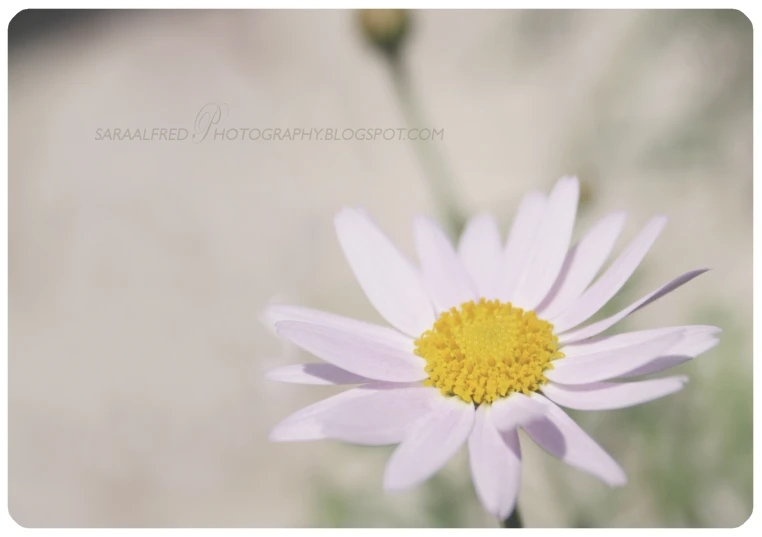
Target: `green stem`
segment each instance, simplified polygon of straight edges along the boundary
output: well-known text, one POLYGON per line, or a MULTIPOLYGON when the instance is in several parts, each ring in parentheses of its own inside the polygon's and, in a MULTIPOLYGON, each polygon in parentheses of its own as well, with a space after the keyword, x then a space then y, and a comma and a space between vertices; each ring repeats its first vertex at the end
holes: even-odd
POLYGON ((501 522, 501 527, 506 528, 524 528, 518 508, 515 508, 512 514, 506 519, 501 522))
MULTIPOLYGON (((457 238, 465 224, 465 218, 459 206, 455 192, 455 182, 444 163, 444 160, 437 150, 432 140, 417 140, 411 142, 416 152, 417 157, 426 177, 435 201, 452 236, 457 238)), ((389 63, 390 72, 395 92, 408 128, 432 128, 426 120, 410 83, 410 79, 399 51, 395 49, 387 52, 386 57, 389 63)))

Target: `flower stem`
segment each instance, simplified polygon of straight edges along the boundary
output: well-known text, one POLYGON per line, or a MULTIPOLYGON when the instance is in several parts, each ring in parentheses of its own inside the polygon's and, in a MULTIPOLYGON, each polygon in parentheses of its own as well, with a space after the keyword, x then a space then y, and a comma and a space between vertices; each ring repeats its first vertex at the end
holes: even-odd
MULTIPOLYGON (((455 193, 454 180, 432 140, 411 140, 420 164, 428 181, 429 186, 449 231, 453 238, 459 235, 465 224, 465 219, 457 201, 455 193)), ((396 49, 385 54, 389 67, 394 89, 408 128, 433 128, 426 120, 410 83, 410 79, 400 51, 396 49)))
POLYGON ((501 527, 506 528, 524 528, 518 508, 515 508, 512 514, 506 519, 501 522, 501 527))

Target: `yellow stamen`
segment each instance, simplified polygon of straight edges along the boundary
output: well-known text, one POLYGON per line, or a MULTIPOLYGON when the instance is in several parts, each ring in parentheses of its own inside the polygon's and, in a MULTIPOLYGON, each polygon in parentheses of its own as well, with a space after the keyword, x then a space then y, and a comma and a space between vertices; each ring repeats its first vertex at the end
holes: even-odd
POLYGON ((543 372, 553 368, 551 361, 565 357, 558 349, 558 339, 553 333, 553 325, 536 317, 535 312, 514 308, 511 304, 482 298, 478 303, 471 301, 442 313, 432 328, 415 341, 415 354, 425 359, 427 363, 425 370, 430 376, 424 383, 428 386, 436 386, 447 396, 457 396, 467 402, 490 403, 513 392, 528 394, 539 389, 547 381, 543 372))

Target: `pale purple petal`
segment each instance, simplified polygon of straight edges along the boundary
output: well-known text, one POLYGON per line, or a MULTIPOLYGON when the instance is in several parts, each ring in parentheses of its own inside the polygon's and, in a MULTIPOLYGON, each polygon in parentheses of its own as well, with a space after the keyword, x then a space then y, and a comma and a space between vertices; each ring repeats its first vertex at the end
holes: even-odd
POLYGON ((445 311, 469 301, 478 299, 476 288, 450 241, 438 225, 426 217, 417 217, 414 222, 414 235, 422 272, 424 286, 440 311, 445 311))
POLYGON ((474 406, 455 397, 441 399, 427 415, 420 419, 392 454, 387 464, 384 476, 384 488, 389 491, 407 489, 424 481, 441 469, 466 441, 472 429, 475 414, 474 406))
POLYGON ((523 274, 533 243, 547 207, 547 197, 539 192, 531 192, 524 197, 515 217, 507 240, 496 283, 496 298, 504 302, 509 302, 512 298, 520 279, 523 274))
POLYGON ((339 367, 357 375, 382 381, 397 382, 408 382, 425 380, 428 376, 424 369, 426 361, 411 353, 334 328, 293 321, 283 321, 276 324, 278 334, 318 357, 339 367))
POLYGON ((502 256, 502 247, 500 235, 497 225, 493 217, 485 214, 474 217, 469 220, 459 242, 458 253, 463 264, 466 268, 475 284, 480 297, 490 298, 494 295, 495 283, 502 256))
POLYGON ((346 317, 300 306, 275 304, 267 306, 263 313, 263 320, 274 329, 276 324, 281 321, 296 321, 319 325, 354 333, 367 339, 399 348, 403 350, 412 351, 414 347, 412 338, 390 327, 377 325, 346 317))
POLYGON ((713 335, 722 331, 718 327, 707 325, 686 325, 630 332, 607 336, 601 336, 564 345, 561 350, 568 357, 582 356, 607 351, 611 351, 638 344, 646 343, 669 334, 682 334, 683 338, 669 351, 675 353, 691 353, 694 345, 701 349, 704 340, 695 338, 713 335))
POLYGON ((270 435, 271 441, 304 441, 324 439, 333 439, 363 445, 384 445, 399 443, 412 425, 429 411, 434 402, 442 397, 436 389, 415 385, 375 383, 349 390, 321 401, 296 412, 274 428, 270 435))
POLYGON ((498 399, 492 403, 491 421, 496 427, 502 431, 509 431, 513 430, 517 427, 531 422, 544 416, 547 410, 545 406, 522 393, 515 392, 504 398, 498 399))
POLYGON ((626 484, 627 480, 625 473, 616 461, 583 430, 561 409, 540 394, 533 394, 533 398, 545 404, 548 412, 545 419, 532 422, 524 427, 529 436, 544 449, 569 465, 596 476, 611 486, 622 486, 626 484))
POLYGON ((618 378, 627 378, 647 375, 666 370, 677 366, 711 349, 719 343, 719 339, 713 336, 704 334, 706 335, 697 336, 693 342, 693 348, 687 349, 681 353, 673 350, 673 354, 661 356, 642 366, 618 376, 618 378))
POLYGON ((640 234, 634 239, 626 250, 617 258, 603 275, 578 298, 569 304, 560 315, 549 319, 558 334, 568 330, 582 323, 592 316, 606 304, 622 287, 640 264, 662 230, 667 221, 665 217, 656 217, 651 220, 640 234))
POLYGON ((340 244, 353 271, 370 301, 387 321, 402 332, 411 336, 417 337, 432 326, 435 317, 433 309, 418 272, 363 210, 344 209, 335 216, 335 224, 340 244))
POLYGON ((562 177, 555 185, 548 198, 547 209, 533 244, 532 251, 511 300, 515 306, 528 310, 534 310, 551 289, 560 271, 570 245, 579 197, 579 184, 576 177, 562 177))
POLYGON ((688 380, 687 376, 674 376, 662 378, 631 382, 602 382, 574 386, 549 383, 543 386, 542 391, 545 396, 559 405, 572 409, 589 411, 619 409, 639 405, 674 393, 681 390, 688 380))
POLYGON ((327 438, 363 445, 387 445, 401 443, 407 436, 413 426, 417 427, 417 422, 425 417, 444 398, 437 388, 416 385, 407 387, 390 386, 385 389, 366 389, 370 393, 364 397, 353 399, 350 404, 337 405, 322 418, 324 432, 327 438))
MULTIPOLYGON (((660 353, 656 354, 650 359, 636 360, 620 364, 627 369, 610 377, 598 376, 595 380, 603 380, 607 378, 622 378, 649 374, 673 367, 693 358, 713 347, 718 341, 714 335, 722 330, 713 326, 697 325, 671 327, 612 335, 570 344, 561 348, 567 357, 554 363, 557 366, 589 356, 615 354, 614 362, 621 359, 622 353, 631 353, 634 347, 652 343, 658 339, 673 335, 679 336, 679 340, 660 353)), ((563 382, 556 378, 551 373, 551 380, 563 382)))
POLYGON ((535 311, 543 318, 554 318, 567 308, 570 303, 578 298, 590 284, 598 273, 608 257, 625 223, 626 213, 622 212, 617 212, 608 215, 599 221, 580 241, 567 255, 559 275, 550 292, 535 311))
POLYGON ((545 371, 545 377, 550 381, 566 384, 586 384, 616 377, 652 361, 658 357, 668 354, 672 347, 682 339, 683 335, 679 332, 666 334, 643 343, 638 343, 616 349, 560 359, 553 362, 554 369, 545 371))
POLYGON ((693 357, 685 355, 665 355, 656 358, 644 365, 622 374, 618 375, 616 379, 625 379, 635 377, 643 376, 673 368, 693 359, 693 357))
POLYGON ((502 520, 506 519, 515 508, 520 487, 521 475, 521 453, 516 429, 500 433, 490 419, 491 410, 490 405, 481 405, 476 412, 474 425, 468 440, 469 459, 473 482, 477 495, 486 511, 502 520))
POLYGON ((607 318, 571 332, 563 333, 559 335, 559 343, 566 344, 587 339, 597 335, 615 324, 630 314, 647 305, 681 286, 709 269, 698 269, 682 275, 642 298, 616 314, 607 318))
POLYGON ((367 391, 357 388, 348 390, 339 394, 322 400, 296 412, 278 424, 270 433, 269 439, 276 442, 307 441, 318 440, 327 438, 323 426, 323 419, 333 408, 345 404, 350 404, 354 401, 367 395, 367 391))
POLYGON ((266 379, 281 382, 290 383, 320 385, 334 385, 361 384, 371 382, 373 380, 352 373, 328 363, 313 363, 309 364, 288 365, 272 369, 265 374, 266 379))

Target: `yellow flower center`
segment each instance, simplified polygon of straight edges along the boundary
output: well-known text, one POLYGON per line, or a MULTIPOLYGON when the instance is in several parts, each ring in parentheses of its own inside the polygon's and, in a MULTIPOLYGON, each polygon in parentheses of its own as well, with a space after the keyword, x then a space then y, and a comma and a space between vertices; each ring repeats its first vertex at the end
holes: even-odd
POLYGON ((509 304, 482 298, 478 303, 471 301, 442 313, 432 327, 415 342, 415 354, 426 360, 425 370, 430 376, 423 384, 438 387, 445 396, 457 396, 467 402, 490 403, 513 392, 528 394, 539 389, 540 385, 546 382, 544 371, 553 368, 552 361, 565 356, 558 349, 558 339, 553 333, 553 325, 538 318, 534 311, 524 311, 509 304))

